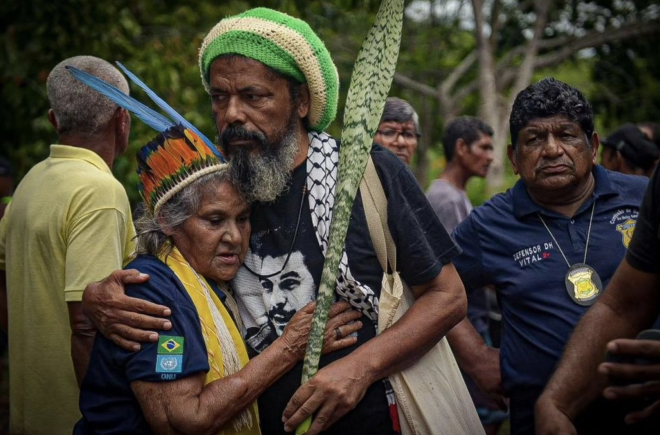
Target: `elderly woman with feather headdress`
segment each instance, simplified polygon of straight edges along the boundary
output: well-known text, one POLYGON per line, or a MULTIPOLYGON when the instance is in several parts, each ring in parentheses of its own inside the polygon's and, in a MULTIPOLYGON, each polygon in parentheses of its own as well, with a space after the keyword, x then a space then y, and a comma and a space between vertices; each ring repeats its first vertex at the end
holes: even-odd
MULTIPOLYGON (((269 386, 303 358, 314 305, 310 304, 295 315, 282 334, 269 348, 249 361, 240 331, 242 327, 236 304, 225 283, 235 276, 246 255, 250 233, 250 207, 229 179, 225 163, 191 130, 179 126, 168 129, 138 152, 139 189, 147 209, 137 223, 137 258, 126 266, 150 274, 148 282, 128 286, 125 291, 132 296, 171 307, 171 329, 137 352, 126 351, 99 334, 96 339, 87 374, 81 386, 80 404, 83 417, 76 426, 74 434, 149 434, 153 433, 230 434, 260 434, 256 398, 269 386)), ((360 322, 348 323, 361 316, 346 303, 334 305, 327 329, 325 351, 335 350, 354 344, 356 339, 348 335, 360 328, 360 322), (333 331, 342 326, 342 339, 333 331)))

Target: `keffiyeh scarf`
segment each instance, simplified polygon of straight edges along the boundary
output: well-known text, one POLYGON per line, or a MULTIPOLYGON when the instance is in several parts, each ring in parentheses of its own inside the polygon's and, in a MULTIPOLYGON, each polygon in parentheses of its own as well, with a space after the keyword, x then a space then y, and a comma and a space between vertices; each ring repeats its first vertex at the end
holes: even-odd
MULTIPOLYGON (((317 239, 325 257, 328 245, 330 225, 334 205, 339 157, 339 147, 337 141, 327 134, 312 132, 309 133, 310 145, 307 158, 307 186, 310 211, 317 239)), ((347 254, 343 249, 337 281, 336 292, 354 307, 360 310, 373 321, 377 323, 378 315, 378 298, 372 289, 356 280, 350 272, 347 254)))
MULTIPOLYGON (((307 161, 307 188, 309 192, 309 203, 313 225, 315 229, 316 235, 324 256, 327 250, 330 225, 335 198, 339 157, 339 146, 335 139, 325 133, 313 133, 309 133, 310 144, 307 161)), ((374 322, 374 326, 378 331, 378 297, 371 288, 355 279, 349 269, 347 253, 344 247, 341 258, 336 288, 337 293, 374 322)), ((386 377, 383 381, 388 402, 389 412, 392 419, 394 432, 400 433, 400 427, 395 394, 389 381, 386 377)))

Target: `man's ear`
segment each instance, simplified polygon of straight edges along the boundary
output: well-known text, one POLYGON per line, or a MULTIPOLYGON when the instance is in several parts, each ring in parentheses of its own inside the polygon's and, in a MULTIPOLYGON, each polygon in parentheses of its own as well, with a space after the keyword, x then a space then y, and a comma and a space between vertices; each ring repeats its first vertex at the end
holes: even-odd
POLYGON ((469 151, 469 146, 465 141, 465 140, 461 138, 457 139, 457 140, 455 144, 455 149, 454 154, 457 156, 462 157, 468 154, 469 154, 470 150, 469 151))
POLYGON ((595 131, 592 135, 591 139, 592 155, 592 162, 594 165, 597 164, 598 160, 598 151, 600 143, 598 135, 595 131))
POLYGON ((510 161, 511 162, 514 173, 514 174, 518 175, 519 173, 517 169, 516 158, 516 150, 514 149, 512 144, 507 145, 507 154, 510 161))
POLYGON ((56 131, 60 131, 58 129, 58 123, 54 112, 52 108, 48 110, 48 119, 50 123, 54 128, 56 131))
POLYGON ((117 122, 117 126, 123 134, 127 135, 130 128, 130 115, 129 111, 123 108, 118 108, 118 109, 115 115, 117 122))
POLYGON ((118 108, 114 115, 114 131, 116 139, 120 145, 121 149, 120 153, 123 153, 125 151, 124 147, 126 147, 128 143, 130 132, 131 123, 130 112, 127 110, 122 108, 118 108))
POLYGON ((310 93, 307 84, 301 85, 301 87, 298 102, 297 113, 299 118, 303 119, 308 116, 310 110, 311 104, 310 93))

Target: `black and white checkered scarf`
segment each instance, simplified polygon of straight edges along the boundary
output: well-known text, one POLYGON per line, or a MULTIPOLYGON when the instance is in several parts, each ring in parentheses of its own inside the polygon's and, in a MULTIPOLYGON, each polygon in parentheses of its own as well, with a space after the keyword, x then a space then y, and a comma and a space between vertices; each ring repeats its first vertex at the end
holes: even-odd
MULTIPOLYGON (((312 220, 318 241, 324 256, 328 246, 330 227, 335 198, 339 157, 339 147, 337 141, 327 134, 312 132, 309 133, 310 145, 307 158, 307 184, 309 204, 312 220)), ((369 318, 376 322, 378 317, 378 298, 372 289, 356 280, 351 273, 345 248, 341 258, 337 281, 336 292, 353 306, 359 309, 369 318)))

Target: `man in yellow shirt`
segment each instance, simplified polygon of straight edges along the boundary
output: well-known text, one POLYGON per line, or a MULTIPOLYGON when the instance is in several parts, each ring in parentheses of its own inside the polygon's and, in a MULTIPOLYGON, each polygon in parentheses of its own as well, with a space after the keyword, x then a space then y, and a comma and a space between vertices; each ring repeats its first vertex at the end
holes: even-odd
POLYGON ((46 83, 51 107, 47 115, 59 136, 59 144, 51 145, 49 157, 35 166, 20 183, 0 225, 0 324, 9 334, 10 398, 10 434, 51 435, 70 434, 80 415, 78 407, 78 385, 85 372, 95 332, 82 312, 80 303, 85 286, 108 275, 112 271, 122 267, 133 251, 134 230, 129 202, 124 188, 113 176, 111 170, 114 159, 126 150, 130 126, 130 114, 73 78, 64 66, 70 65, 90 73, 128 93, 128 84, 120 72, 106 61, 90 56, 78 56, 62 61, 52 70, 46 83))

